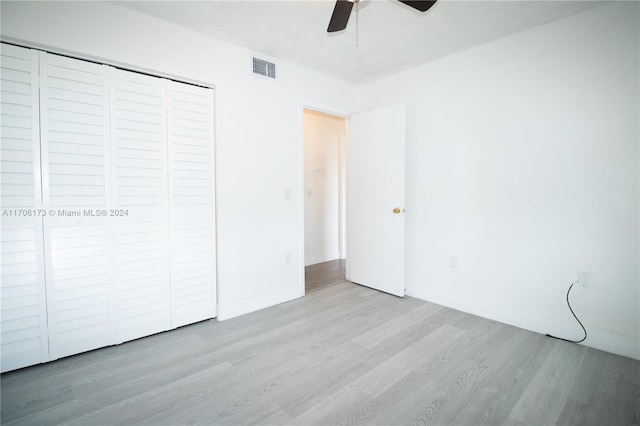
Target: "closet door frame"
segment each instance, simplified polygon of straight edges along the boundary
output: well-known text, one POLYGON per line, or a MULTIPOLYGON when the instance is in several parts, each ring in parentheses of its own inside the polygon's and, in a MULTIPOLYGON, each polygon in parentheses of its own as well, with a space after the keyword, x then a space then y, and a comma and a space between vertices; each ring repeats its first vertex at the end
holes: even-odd
MULTIPOLYGON (((213 88, 195 85, 39 50, 2 43, 3 48, 26 50, 31 60, 31 127, 32 169, 35 209, 45 213, 34 219, 39 337, 39 362, 43 362, 153 334, 217 316, 217 258, 215 168, 215 92, 213 88), (114 76, 120 72, 130 72, 160 81, 164 94, 165 192, 166 202, 164 238, 168 297, 168 323, 143 335, 134 336, 119 329, 122 307, 120 273, 120 229, 124 224, 119 217, 108 212, 120 207, 118 197, 118 144, 115 139, 114 76), (172 88, 180 88, 187 98, 191 96, 207 99, 193 109, 181 103, 182 112, 172 113, 172 88), (102 117, 79 117, 84 112, 82 102, 102 107, 102 117), (100 89, 73 86, 87 84, 98 85, 97 81, 76 73, 82 70, 103 78, 100 89), (93 140, 85 140, 81 130, 73 130, 98 123, 102 127, 103 133, 90 129, 85 132, 93 140), (70 70, 54 70, 54 77, 68 80, 50 85, 50 64, 70 70), (177 120, 178 138, 184 136, 176 150, 172 138, 172 127, 177 120), (62 218, 59 210, 78 210, 82 212, 78 217, 62 218), (108 213, 105 217, 88 216, 83 212, 98 208, 108 213), (97 95, 99 90, 103 104, 82 98, 83 94, 97 95), (200 137, 204 128, 208 134, 209 142, 186 140, 200 137), (84 164, 104 167, 103 175, 90 168, 82 168, 84 164), (78 97, 56 92, 61 88, 79 93, 78 97), (79 331, 57 340, 66 329, 79 331), (104 191, 94 192, 90 187, 100 186, 103 179, 104 191), (89 293, 84 291, 85 274, 87 286, 93 286, 89 293), (77 156, 89 155, 87 164, 77 156), (91 306, 102 304, 98 311, 91 311, 91 306), (82 238, 94 238, 87 246, 82 238), (94 273, 91 269, 94 265, 101 270, 94 273), (82 251, 85 246, 90 247, 90 253, 82 251), (94 179, 82 179, 82 173, 94 179), (87 206, 83 205, 83 197, 87 197, 87 206), (84 320, 84 314, 95 317, 84 320), (87 327, 85 340, 82 327, 87 327), (56 309, 64 311, 63 318, 56 309), (179 201, 176 209, 176 190, 179 201)), ((2 372, 38 363, 34 355, 25 365, 14 363, 2 372)))

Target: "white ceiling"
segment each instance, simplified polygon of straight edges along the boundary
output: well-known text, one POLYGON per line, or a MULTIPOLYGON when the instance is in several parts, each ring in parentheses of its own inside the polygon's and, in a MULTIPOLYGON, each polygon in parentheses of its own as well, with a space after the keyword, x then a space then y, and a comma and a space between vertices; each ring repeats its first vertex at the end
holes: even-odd
POLYGON ((598 6, 606 2, 592 1, 527 1, 517 0, 487 1, 477 0, 469 1, 441 0, 425 13, 421 13, 395 0, 363 0, 359 5, 358 44, 356 48, 356 8, 354 7, 347 29, 341 32, 329 34, 325 31, 334 6, 334 0, 246 1, 123 1, 116 4, 171 22, 217 39, 238 45, 268 56, 264 59, 280 60, 357 84, 368 82, 418 65, 598 6))

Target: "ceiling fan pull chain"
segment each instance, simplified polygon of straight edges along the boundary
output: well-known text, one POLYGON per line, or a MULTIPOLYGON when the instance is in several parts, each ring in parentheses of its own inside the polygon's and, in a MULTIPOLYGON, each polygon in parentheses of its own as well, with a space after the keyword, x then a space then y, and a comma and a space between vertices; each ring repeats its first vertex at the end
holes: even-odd
POLYGON ((356 1, 356 47, 360 46, 359 45, 359 1, 356 1))

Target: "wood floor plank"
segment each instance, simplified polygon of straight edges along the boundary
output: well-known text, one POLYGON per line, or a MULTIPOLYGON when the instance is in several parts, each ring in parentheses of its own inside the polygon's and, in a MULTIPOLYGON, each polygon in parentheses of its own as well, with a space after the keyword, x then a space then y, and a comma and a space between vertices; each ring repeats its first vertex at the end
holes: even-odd
MULTIPOLYGON (((348 373, 341 375, 334 375, 330 369, 322 377, 323 386, 308 398, 302 398, 298 400, 293 400, 280 404, 293 416, 299 416, 316 406, 321 407, 326 407, 329 401, 334 399, 346 387, 353 388, 359 386, 354 384, 354 381, 358 382, 360 377, 366 380, 371 371, 377 369, 381 364, 385 364, 389 359, 397 356, 398 352, 414 344, 425 336, 437 335, 438 329, 448 324, 437 321, 425 323, 408 324, 407 328, 395 334, 386 336, 380 335, 377 345, 367 348, 364 356, 354 357, 350 360, 348 373)), ((433 337, 429 349, 426 353, 433 354, 437 352, 434 348, 440 348, 439 342, 433 337)), ((415 358, 420 358, 423 354, 414 351, 411 355, 415 358)), ((455 316, 455 311, 449 311, 449 318, 455 316)), ((448 334, 445 339, 451 339, 453 334, 448 334)), ((448 317, 444 313, 441 317, 448 317)))
POLYGON ((144 377, 116 386, 106 388, 101 391, 79 396, 77 398, 58 405, 50 409, 37 411, 14 421, 5 423, 9 425, 19 425, 23 424, 38 425, 76 424, 83 425, 103 425, 128 423, 130 419, 151 414, 146 410, 154 408, 137 402, 151 399, 159 406, 179 403, 180 398, 171 397, 163 399, 164 395, 168 394, 167 389, 174 389, 174 395, 180 392, 189 395, 188 391, 198 379, 207 380, 213 380, 210 376, 230 368, 229 363, 201 368, 199 364, 191 367, 191 374, 187 371, 180 371, 175 375, 176 370, 180 370, 179 366, 174 366, 166 371, 151 377, 144 377))
POLYGON ((430 349, 440 346, 438 344, 453 337, 463 335, 463 331, 445 324, 441 327, 408 345, 382 363, 368 365, 368 371, 354 381, 345 384, 342 388, 294 419, 294 423, 305 424, 355 424, 375 413, 380 405, 375 402, 397 383, 402 380, 415 369, 413 365, 421 361, 419 354, 425 354, 421 362, 425 362, 424 358, 435 357, 441 354, 439 351, 430 349))
POLYGON ((626 424, 630 424, 636 426, 640 426, 640 386, 637 385, 638 381, 633 381, 635 382, 630 382, 630 387, 634 389, 635 397, 632 397, 634 401, 632 413, 629 413, 628 420, 623 423, 626 424))
POLYGON ((542 424, 556 424, 572 389, 574 383, 578 376, 579 367, 586 352, 584 347, 560 341, 555 341, 547 358, 508 417, 514 420, 527 424, 538 422, 542 424))
POLYGON ((151 425, 220 424, 224 425, 385 424, 520 425, 524 424, 603 425, 640 425, 640 362, 547 337, 412 298, 392 296, 344 281, 344 262, 337 261, 307 267, 307 296, 224 322, 206 321, 130 342, 3 374, 0 379, 2 425, 151 425))
POLYGON ((372 347, 378 345, 380 341, 402 332, 412 325, 418 322, 424 322, 430 316, 441 310, 443 307, 430 303, 418 303, 412 309, 406 308, 404 312, 382 323, 368 331, 357 336, 352 340, 355 342, 366 347, 372 347))
POLYGON ((504 424, 508 421, 508 417, 538 370, 546 359, 551 348, 552 341, 544 336, 530 332, 521 334, 523 340, 511 348, 511 357, 486 386, 486 390, 492 395, 489 401, 485 401, 485 410, 477 415, 478 424, 485 425, 493 425, 504 424))
POLYGON ((345 260, 338 260, 307 266, 305 273, 305 282, 307 295, 309 294, 332 285, 345 281, 345 268, 346 264, 345 260))
MULTIPOLYGON (((402 424, 448 424, 448 419, 458 413, 460 406, 465 406, 465 398, 469 397, 475 393, 474 389, 481 388, 482 379, 488 376, 492 362, 500 364, 503 360, 495 350, 502 343, 498 336, 503 335, 508 326, 484 320, 476 323, 471 335, 476 344, 468 345, 469 335, 465 334, 459 341, 457 345, 450 345, 451 351, 431 366, 425 365, 425 375, 423 380, 404 383, 404 392, 395 392, 399 399, 389 406, 406 413, 406 419, 402 424)), ((394 415, 388 410, 384 410, 371 421, 380 424, 386 424, 393 421, 394 415)))
MULTIPOLYGON (((514 380, 514 360, 518 359, 520 354, 515 352, 513 348, 526 348, 525 344, 531 341, 532 334, 522 333, 520 329, 502 324, 502 327, 495 330, 494 341, 487 342, 482 349, 473 356, 474 363, 467 370, 461 369, 460 377, 464 379, 454 381, 460 385, 452 389, 455 393, 449 391, 448 406, 438 418, 438 422, 445 424, 462 424, 477 423, 478 419, 482 419, 492 401, 499 399, 500 389, 499 384, 514 380), (469 373, 474 370, 478 371, 474 376, 469 373)), ((494 424, 500 424, 494 420, 494 424)))
POLYGON ((596 382, 594 381, 591 385, 594 389, 593 396, 588 403, 587 416, 590 418, 593 413, 606 416, 612 424, 622 424, 629 419, 628 413, 625 412, 624 407, 633 403, 633 399, 635 395, 634 388, 629 381, 626 380, 625 369, 616 355, 606 354, 604 365, 600 371, 600 376, 596 382), (617 394, 621 396, 614 399, 610 398, 610 394, 617 394))
POLYGON ((591 424, 588 417, 587 412, 588 407, 585 403, 569 398, 565 403, 561 413, 558 418, 557 424, 563 425, 566 424, 572 424, 587 425, 591 424))
MULTIPOLYGON (((586 406, 590 405, 595 396, 596 388, 593 375, 578 374, 572 388, 569 396, 571 400, 582 403, 586 406)), ((580 371, 595 371, 602 372, 605 367, 605 363, 609 354, 601 351, 586 351, 580 367, 580 371)))

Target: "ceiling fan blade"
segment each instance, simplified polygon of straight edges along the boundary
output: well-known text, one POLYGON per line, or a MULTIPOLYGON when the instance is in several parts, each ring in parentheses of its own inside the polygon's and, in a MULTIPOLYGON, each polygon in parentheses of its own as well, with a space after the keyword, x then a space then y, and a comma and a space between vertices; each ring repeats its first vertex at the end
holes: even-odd
POLYGON ((436 2, 436 0, 398 0, 401 2, 409 6, 422 12, 426 11, 433 6, 436 2))
POLYGON ((354 3, 350 1, 346 0, 337 0, 326 32, 335 32, 343 30, 346 28, 350 15, 354 3))

